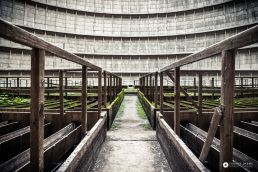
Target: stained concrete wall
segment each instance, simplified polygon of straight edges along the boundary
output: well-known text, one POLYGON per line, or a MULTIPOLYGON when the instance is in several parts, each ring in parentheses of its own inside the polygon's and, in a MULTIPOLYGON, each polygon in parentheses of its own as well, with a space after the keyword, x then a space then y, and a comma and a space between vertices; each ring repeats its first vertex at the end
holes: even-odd
MULTIPOLYGON (((133 84, 133 80, 138 79, 139 75, 159 69, 187 55, 200 50, 206 47, 244 30, 258 23, 258 1, 252 0, 241 1, 219 0, 215 1, 201 0, 197 2, 192 0, 173 0, 175 1, 161 0, 156 1, 148 0, 132 1, 126 0, 120 1, 96 0, 92 1, 86 0, 67 1, 47 0, 36 0, 32 1, 18 0, 11 1, 5 0, 0 0, 0 17, 13 23, 60 47, 79 55, 107 70, 115 72, 124 77, 124 84, 133 84)), ((29 48, 0 38, 0 68, 21 68, 28 69, 30 66, 29 48)), ((258 51, 257 44, 242 49, 237 52, 236 69, 245 70, 252 70, 258 68, 258 51)), ((214 57, 203 61, 186 66, 184 69, 221 69, 220 65, 221 61, 220 57, 214 57)), ((74 68, 80 66, 47 54, 46 68, 74 68)))

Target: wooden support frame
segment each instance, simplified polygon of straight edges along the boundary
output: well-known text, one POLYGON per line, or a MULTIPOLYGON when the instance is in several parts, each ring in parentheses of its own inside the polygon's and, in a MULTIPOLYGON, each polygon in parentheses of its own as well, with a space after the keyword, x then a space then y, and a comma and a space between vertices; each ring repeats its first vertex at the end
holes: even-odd
POLYGON ((212 95, 212 99, 214 99, 214 78, 211 79, 211 83, 212 95))
POLYGON ((44 151, 43 147, 44 133, 44 79, 45 57, 45 51, 41 49, 35 48, 32 49, 31 60, 31 104, 30 127, 31 131, 30 136, 30 153, 31 171, 39 172, 40 171, 44 171, 44 151))
MULTIPOLYGON (((202 86, 203 88, 202 83, 202 74, 200 71, 198 74, 198 79, 199 77, 198 82, 198 116, 202 114, 202 86)), ((197 120, 198 122, 198 119, 197 120)))
POLYGON ((100 119, 101 112, 102 106, 102 71, 98 71, 98 119, 100 119))
POLYGON ((177 66, 174 70, 175 79, 174 86, 174 101, 175 105, 174 110, 174 130, 177 135, 180 136, 180 68, 178 67, 177 66))
POLYGON ((154 86, 154 96, 155 108, 159 107, 158 106, 158 72, 155 72, 155 78, 154 83, 155 81, 154 86))
POLYGON ((104 82, 103 93, 103 99, 104 107, 107 107, 107 74, 105 70, 103 73, 104 82))
POLYGON ((163 72, 160 72, 160 110, 161 114, 164 114, 164 105, 163 104, 164 100, 164 96, 163 83, 163 74, 164 76, 163 72))
POLYGON ((235 50, 233 49, 233 50, 222 51, 222 68, 221 72, 222 76, 221 93, 221 105, 225 107, 225 109, 223 117, 221 122, 220 133, 220 138, 221 142, 220 147, 220 171, 229 171, 229 168, 223 168, 223 163, 228 162, 226 163, 232 162, 233 152, 233 125, 234 103, 233 104, 234 97, 234 88, 235 66, 235 50))
MULTIPOLYGON (((192 98, 193 97, 189 96, 189 94, 183 89, 184 88, 180 86, 180 92, 182 92, 186 97, 193 105, 197 110, 199 107, 196 103, 192 98)), ((175 83, 175 79, 170 72, 167 71, 166 73, 169 78, 175 83)))
POLYGON ((82 86, 81 95, 82 93, 81 102, 82 111, 81 118, 81 137, 83 138, 85 136, 87 129, 87 69, 88 71, 87 66, 83 65, 82 68, 82 86))
POLYGON ((8 84, 9 80, 8 82, 8 77, 6 77, 6 88, 8 88, 8 84))
POLYGON ((64 73, 61 69, 59 72, 59 95, 60 109, 59 116, 58 125, 58 129, 61 129, 63 127, 64 119, 64 86, 63 81, 64 77, 64 73))
POLYGON ((205 161, 207 157, 214 138, 219 124, 223 113, 224 107, 222 106, 215 108, 215 111, 210 123, 209 129, 208 130, 208 134, 204 144, 201 151, 199 158, 200 161, 203 162, 205 161))

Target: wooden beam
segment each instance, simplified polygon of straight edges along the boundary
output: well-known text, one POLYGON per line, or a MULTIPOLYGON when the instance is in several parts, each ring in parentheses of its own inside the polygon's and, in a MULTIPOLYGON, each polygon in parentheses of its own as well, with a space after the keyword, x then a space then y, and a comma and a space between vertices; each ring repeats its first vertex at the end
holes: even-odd
POLYGON ((221 107, 217 107, 216 109, 215 107, 215 111, 210 124, 207 137, 201 151, 199 158, 200 161, 203 162, 205 161, 207 157, 211 146, 217 130, 218 126, 220 122, 221 116, 222 118, 223 108, 221 107))
POLYGON ((163 93, 164 95, 163 84, 163 72, 160 72, 160 110, 161 114, 164 114, 164 105, 163 104, 164 100, 164 96, 163 93))
POLYGON ((177 135, 180 136, 180 68, 178 67, 176 67, 174 73, 175 77, 174 88, 174 107, 175 105, 174 110, 174 130, 177 135))
POLYGON ((82 86, 81 95, 82 93, 81 102, 82 109, 81 122, 81 137, 83 138, 85 136, 87 129, 87 66, 83 65, 82 68, 82 86))
POLYGON ((160 72, 162 72, 166 71, 170 69, 175 69, 173 68, 178 67, 191 63, 196 62, 211 56, 218 54, 223 51, 240 48, 249 45, 258 41, 258 25, 251 27, 251 28, 232 36, 222 41, 212 45, 198 52, 185 57, 180 60, 173 63, 161 69, 160 72))
POLYGON ((60 130, 63 126, 64 120, 64 92, 63 75, 64 75, 62 70, 60 70, 59 73, 59 95, 60 107, 60 111, 58 123, 59 126, 58 127, 60 130))
POLYGON ((155 73, 155 78, 154 83, 155 81, 154 86, 154 96, 155 108, 159 107, 158 106, 158 72, 155 73))
POLYGON ((102 105, 102 71, 99 71, 98 74, 98 120, 100 118, 102 105))
POLYGON ((89 62, 82 58, 77 55, 71 53, 58 47, 53 44, 46 41, 26 31, 25 30, 18 27, 9 22, 2 19, 0 19, 0 36, 6 39, 31 47, 42 49, 52 53, 64 59, 78 64, 85 65, 93 69, 100 71, 102 69, 101 68, 89 62))
POLYGON ((43 147, 44 133, 44 78, 45 56, 45 51, 41 49, 34 48, 32 49, 31 60, 31 104, 30 127, 31 131, 30 138, 30 153, 31 171, 39 172, 40 171, 44 171, 44 151, 43 147))
POLYGON ((103 94, 104 98, 103 96, 104 102, 104 107, 107 107, 107 75, 106 71, 103 72, 104 78, 104 83, 103 92, 104 92, 103 94))
POLYGON ((233 152, 233 122, 234 106, 233 102, 234 96, 234 89, 235 67, 235 50, 230 50, 226 51, 222 51, 222 70, 221 75, 222 73, 221 88, 221 105, 225 107, 225 110, 222 118, 220 130, 220 138, 221 142, 220 147, 220 171, 229 171, 229 168, 223 168, 223 163, 226 162, 232 162, 233 152))
MULTIPOLYGON (((199 107, 196 103, 192 98, 193 97, 189 96, 189 94, 184 90, 182 86, 180 86, 180 92, 181 92, 186 96, 187 100, 191 102, 192 103, 194 107, 198 109, 199 107)), ((166 73, 169 78, 175 83, 175 80, 171 73, 167 71, 166 73)))

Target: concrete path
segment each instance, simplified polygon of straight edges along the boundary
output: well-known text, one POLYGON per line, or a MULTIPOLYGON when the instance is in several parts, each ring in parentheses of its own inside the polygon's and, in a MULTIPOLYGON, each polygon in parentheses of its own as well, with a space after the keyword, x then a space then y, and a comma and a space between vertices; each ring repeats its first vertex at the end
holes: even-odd
POLYGON ((107 136, 106 140, 103 145, 93 170, 95 172, 150 172, 171 171, 167 161, 156 138, 155 132, 151 128, 146 117, 139 116, 139 114, 142 109, 138 100, 137 96, 133 95, 126 95, 111 129, 111 130, 107 132, 107 136), (137 110, 137 105, 138 107, 138 113, 137 110))

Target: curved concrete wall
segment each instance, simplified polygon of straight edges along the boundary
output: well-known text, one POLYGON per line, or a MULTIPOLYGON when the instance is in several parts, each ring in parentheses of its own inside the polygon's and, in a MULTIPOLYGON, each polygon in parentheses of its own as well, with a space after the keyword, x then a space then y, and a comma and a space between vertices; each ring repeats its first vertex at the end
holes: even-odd
MULTIPOLYGON (((51 0, 15 0, 11 1, 7 0, 0 0, 0 17, 19 26, 60 47, 86 58, 90 61, 110 71, 116 72, 125 77, 126 84, 137 78, 140 74, 152 71, 157 70, 187 55, 200 50, 206 47, 244 30, 258 23, 258 4, 256 0, 238 0, 234 1, 230 0, 218 0, 214 1, 202 0, 197 1, 191 0, 172 0, 174 1, 162 0, 155 1, 149 0, 116 0, 112 1, 106 0, 79 0, 73 1, 51 0)), ((0 68, 30 68, 29 48, 11 42, 0 38, 0 68)), ((258 69, 258 52, 257 44, 239 50, 237 54, 236 69, 247 70, 258 69)), ((220 69, 220 58, 215 57, 184 67, 187 69, 220 69)), ((65 68, 69 67, 73 68, 77 66, 59 58, 47 58, 46 64, 46 68, 65 68)))

